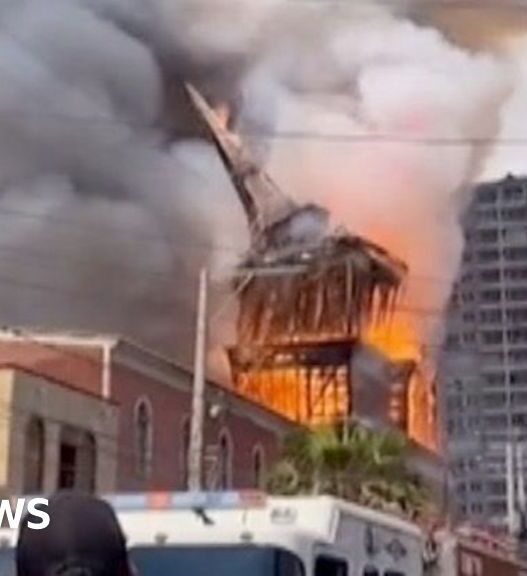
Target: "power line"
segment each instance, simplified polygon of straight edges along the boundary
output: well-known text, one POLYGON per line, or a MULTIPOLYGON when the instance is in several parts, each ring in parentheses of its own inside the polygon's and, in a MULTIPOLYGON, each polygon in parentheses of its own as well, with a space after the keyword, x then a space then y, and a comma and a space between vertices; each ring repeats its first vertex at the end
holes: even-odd
MULTIPOLYGON (((22 280, 12 275, 0 274, 0 283, 2 283, 24 289, 69 297, 75 299, 79 299, 83 301, 102 302, 104 297, 109 294, 108 289, 101 292, 88 292, 74 288, 68 288, 46 284, 39 281, 34 281, 22 280)), ((393 309, 395 313, 406 313, 417 316, 443 316, 446 312, 446 308, 432 308, 413 306, 398 304, 393 309)), ((172 300, 153 300, 146 298, 140 298, 138 302, 168 309, 179 309, 172 300)), ((251 275, 249 273, 245 282, 240 286, 244 287, 251 279, 251 275)), ((429 282, 434 282, 438 279, 428 278, 429 282)), ((126 303, 120 300, 121 304, 126 308, 126 303)), ((122 294, 117 294, 121 298, 122 294)), ((230 296, 233 298, 236 294, 230 296)))
MULTIPOLYGON (((421 137, 402 134, 376 133, 335 134, 311 131, 266 131, 253 129, 243 132, 246 137, 268 140, 314 140, 339 143, 403 144, 430 146, 486 146, 493 145, 520 147, 527 146, 527 137, 500 138, 475 136, 454 138, 440 135, 421 137)), ((34 112, 24 109, 2 107, 0 113, 12 117, 18 115, 40 119, 47 117, 63 121, 84 122, 91 126, 99 124, 121 126, 145 131, 151 134, 161 133, 153 123, 135 122, 108 116, 78 116, 40 109, 34 112)), ((527 10, 527 2, 506 0, 496 2, 477 0, 422 0, 417 4, 412 5, 413 9, 430 7, 474 9, 478 8, 503 9, 518 9, 527 10)), ((31 58, 39 63, 44 63, 48 71, 62 81, 64 80, 56 73, 54 64, 46 60, 41 53, 36 56, 34 47, 28 45, 5 27, 0 30, 0 35, 4 35, 17 45, 31 58)), ((360 4, 371 7, 369 0, 356 0, 351 4, 345 0, 293 0, 298 3, 310 4, 322 7, 335 6, 345 6, 355 8, 360 4)), ((196 138, 196 134, 186 131, 172 129, 170 133, 183 139, 196 138)), ((378 0, 375 4, 399 7, 399 0, 378 0)), ((140 144, 154 147, 157 151, 161 149, 160 143, 148 141, 140 144)), ((124 142, 118 142, 117 147, 121 146, 124 142)), ((115 143, 108 146, 116 147, 115 143)))
MULTIPOLYGON (((49 293, 83 301, 102 303, 104 295, 109 295, 108 290, 100 293, 92 292, 87 292, 76 289, 66 288, 48 285, 37 282, 24 281, 8 275, 0 275, 0 283, 7 285, 11 285, 15 287, 43 293, 49 293)), ((141 298, 140 302, 145 305, 165 307, 168 309, 176 309, 174 302, 168 301, 159 301, 141 298)), ((121 293, 119 293, 119 302, 124 306, 121 293)))
POLYGON ((176 248, 182 244, 194 247, 199 247, 206 248, 210 250, 220 250, 224 252, 240 253, 241 251, 239 246, 224 244, 220 242, 210 241, 200 241, 196 239, 192 239, 192 241, 186 241, 182 238, 177 238, 177 243, 169 240, 166 236, 158 234, 138 232, 122 227, 93 225, 84 223, 77 219, 50 214, 46 214, 13 208, 4 206, 0 203, 0 215, 10 216, 16 218, 40 221, 48 221, 63 227, 76 234, 90 236, 96 233, 103 235, 107 235, 110 233, 116 233, 135 240, 142 243, 149 243, 172 247, 176 248))
MULTIPOLYGON (((66 288, 58 286, 54 286, 36 281, 31 281, 21 280, 11 275, 0 274, 0 283, 6 284, 35 291, 52 293, 77 299, 96 302, 101 302, 104 295, 108 294, 107 290, 103 292, 87 292, 74 288, 66 288)), ((394 309, 395 312, 405 312, 423 316, 435 316, 444 314, 445 310, 438 308, 431 308, 396 305, 394 309)), ((177 308, 171 300, 152 300, 143 298, 138 301, 144 304, 150 304, 156 306, 162 306, 168 309, 177 308)), ((119 293, 118 297, 122 297, 122 293, 119 293)))
MULTIPOLYGON (((111 233, 118 233, 142 243, 158 243, 178 250, 183 246, 194 249, 198 249, 212 253, 221 252, 235 256, 243 257, 244 251, 240 246, 230 245, 213 241, 201 241, 197 239, 187 240, 179 237, 177 241, 169 242, 164 237, 153 234, 144 234, 122 228, 110 226, 97 226, 84 229, 78 227, 82 224, 79 220, 17 209, 5 208, 0 204, 0 214, 16 218, 50 222, 66 228, 71 228, 71 232, 93 236, 94 232, 107 236, 111 233)), ((90 264, 92 261, 64 252, 50 252, 15 246, 0 243, 0 252, 8 253, 20 250, 22 254, 26 252, 38 259, 39 255, 66 258, 70 258, 74 262, 90 264)), ((452 285, 455 280, 444 277, 427 275, 410 271, 408 277, 414 280, 416 279, 432 283, 452 285)), ((116 260, 115 265, 116 269, 127 269, 141 271, 153 276, 163 277, 170 281, 172 277, 164 272, 151 270, 139 266, 129 267, 116 260)), ((107 261, 109 265, 114 263, 107 261)))
MULTIPOLYGON (((511 147, 527 147, 527 137, 522 136, 500 137, 491 137, 474 135, 455 137, 438 134, 423 136, 413 136, 409 134, 401 133, 375 132, 337 133, 309 130, 273 130, 251 129, 242 131, 241 135, 251 139, 266 141, 297 141, 318 142, 338 144, 358 144, 399 145, 437 147, 486 147, 490 146, 511 147)), ((154 125, 135 124, 128 120, 121 120, 108 117, 86 116, 76 116, 42 110, 32 113, 28 110, 0 108, 0 115, 8 115, 10 118, 17 115, 27 118, 35 117, 35 119, 50 118, 66 122, 86 123, 91 126, 99 124, 103 126, 119 125, 131 128, 140 128, 161 133, 154 125)), ((181 138, 183 142, 190 139, 204 141, 209 141, 193 132, 171 129, 170 136, 181 138)), ((138 149, 152 149, 158 151, 163 151, 163 146, 157 142, 153 143, 150 139, 137 143, 138 149)), ((102 147, 117 148, 130 146, 130 140, 107 144, 102 143, 102 147)))
MULTIPOLYGON (((386 334, 383 338, 377 337, 375 340, 378 346, 381 342, 388 346, 393 344, 407 346, 415 346, 416 350, 427 351, 440 351, 442 357, 464 357, 468 355, 484 358, 488 356, 494 359, 499 350, 486 350, 481 348, 467 347, 463 345, 459 347, 459 350, 454 350, 445 343, 437 342, 420 342, 397 336, 395 327, 393 338, 390 332, 390 328, 388 325, 386 334)), ((22 329, 15 329, 15 335, 23 341, 51 350, 55 353, 59 352, 62 355, 69 356, 91 365, 98 371, 102 370, 102 365, 101 361, 86 354, 61 345, 45 342, 35 336, 29 331, 22 329)), ((367 330, 363 334, 363 343, 368 345, 367 330)), ((178 330, 181 332, 188 332, 190 335, 191 330, 178 330)), ((0 337, 0 346, 3 342, 0 337)), ((167 358, 167 362, 172 362, 167 358)))
POLYGON ((520 0, 504 0, 500 1, 492 0, 421 0, 414 2, 409 6, 406 6, 398 0, 376 0, 372 2, 364 0, 290 0, 290 4, 309 5, 316 7, 325 8, 330 7, 354 9, 358 7, 373 8, 377 6, 385 7, 398 8, 403 10, 403 14, 418 10, 430 8, 440 8, 456 10, 469 10, 473 11, 486 10, 510 10, 517 11, 527 10, 527 3, 520 0))
MULTIPOLYGON (((36 260, 41 267, 48 269, 51 263, 65 265, 75 265, 78 270, 99 270, 135 274, 162 280, 168 287, 172 285, 177 275, 175 271, 171 273, 148 269, 141 266, 131 266, 125 265, 117 258, 110 260, 97 260, 78 257, 59 252, 45 251, 36 251, 26 247, 18 247, 0 244, 0 261, 9 262, 13 261, 17 264, 27 261, 36 260)), ((410 274, 409 278, 420 283, 454 285, 450 280, 435 277, 416 274, 410 274)), ((257 273, 251 274, 249 270, 244 275, 244 279, 229 296, 229 298, 236 298, 250 282, 256 277, 257 273)), ((19 281, 13 275, 11 279, 19 281)), ((56 290, 62 290, 59 285, 56 290)))
MULTIPOLYGON (((72 298, 96 303, 100 303, 104 301, 104 296, 112 295, 106 291, 101 293, 97 292, 88 292, 74 288, 65 288, 61 286, 55 286, 36 281, 22 280, 14 276, 5 274, 0 276, 0 282, 20 288, 25 289, 52 294, 58 296, 66 296, 72 298)), ((447 313, 447 309, 421 307, 402 304, 396 304, 393 310, 394 314, 416 317, 440 317, 447 313)), ((175 302, 171 300, 153 300, 147 297, 138 299, 139 302, 146 305, 151 305, 169 310, 180 310, 175 302)), ((213 316, 211 320, 213 323, 220 314, 224 312, 231 300, 237 297, 238 291, 233 294, 230 294, 224 305, 213 316)), ((244 283, 241 284, 239 291, 252 279, 249 273, 244 283)), ((438 278, 430 278, 422 277, 431 282, 437 282, 438 278)), ((178 332, 186 331, 184 327, 178 325, 178 332)), ((123 308, 127 307, 127 303, 120 300, 120 303, 123 308)), ((43 253, 38 253, 38 257, 42 257, 43 253)), ((17 254, 16 249, 12 253, 17 254)), ((123 269, 118 267, 117 270, 123 269)), ((118 297, 121 298, 120 292, 118 297)), ((0 253, 2 248, 0 245, 0 253)))
MULTIPOLYGON (((70 347, 66 348, 58 344, 45 343, 40 340, 37 340, 30 335, 24 335, 25 331, 18 330, 16 334, 24 340, 41 347, 51 349, 54 353, 58 352, 65 356, 71 356, 93 365, 98 371, 102 371, 102 362, 91 356, 72 350, 70 347)), ((496 353, 479 349, 464 349, 456 351, 450 350, 442 345, 422 344, 418 348, 422 351, 432 351, 439 350, 441 353, 441 358, 463 357, 468 355, 484 359, 487 356, 494 358, 496 353)), ((123 379, 122 375, 117 373, 118 378, 123 379)), ((41 377, 46 378, 45 372, 41 377)), ((402 340, 398 339, 398 345, 402 340)), ((23 365, 19 369, 24 370, 23 365)), ((407 343, 410 344, 409 340, 407 343)))

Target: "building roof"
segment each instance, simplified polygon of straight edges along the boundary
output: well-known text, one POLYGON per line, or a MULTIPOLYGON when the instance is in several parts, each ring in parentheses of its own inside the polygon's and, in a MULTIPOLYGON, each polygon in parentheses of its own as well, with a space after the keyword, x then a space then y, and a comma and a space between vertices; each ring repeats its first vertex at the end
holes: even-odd
MULTIPOLYGON (((0 327, 0 342, 26 342, 51 346, 60 349, 70 347, 88 348, 86 347, 103 348, 111 350, 113 360, 126 367, 151 376, 155 375, 158 380, 170 386, 182 388, 186 391, 191 391, 193 370, 187 366, 158 352, 152 350, 122 335, 98 333, 80 330, 51 330, 20 327, 5 327, 0 327), (176 381, 174 375, 182 377, 176 381)), ((240 415, 255 417, 262 426, 283 431, 294 429, 298 425, 281 415, 263 405, 253 402, 230 388, 208 378, 207 383, 207 392, 220 401, 224 398, 231 411, 240 415)), ((86 357, 86 360, 96 362, 97 360, 86 357)))
MULTIPOLYGON (((124 366, 151 376, 168 385, 191 392, 193 369, 192 368, 121 335, 99 333, 81 330, 49 330, 36 328, 2 327, 0 331, 0 341, 25 341, 59 348, 66 347, 81 347, 110 348, 115 361, 124 366), (175 380, 174 375, 178 375, 182 378, 175 380)), ((231 411, 246 416, 252 416, 264 427, 286 431, 300 427, 300 425, 260 403, 254 402, 227 386, 208 378, 207 383, 207 392, 220 403, 223 399, 231 411)), ((439 455, 410 440, 411 453, 423 464, 427 464, 433 468, 444 463, 439 455)), ((70 383, 57 379, 58 383, 72 387, 70 383)), ((97 360, 86 357, 89 362, 97 360)))
POLYGON ((0 371, 7 370, 17 373, 22 373, 37 378, 42 379, 53 384, 66 389, 70 391, 81 395, 88 396, 101 402, 108 405, 117 406, 119 403, 111 399, 104 398, 97 394, 75 386, 63 379, 41 373, 37 370, 22 366, 14 362, 2 362, 0 365, 0 371))

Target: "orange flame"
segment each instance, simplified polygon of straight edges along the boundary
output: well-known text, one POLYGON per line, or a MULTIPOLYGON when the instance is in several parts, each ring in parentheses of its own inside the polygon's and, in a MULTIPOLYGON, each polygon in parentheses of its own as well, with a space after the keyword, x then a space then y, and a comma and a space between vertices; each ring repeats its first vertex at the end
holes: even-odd
MULTIPOLYGON (((341 421, 346 418, 349 410, 348 402, 354 402, 349 392, 349 367, 342 366, 336 373, 331 369, 298 366, 285 367, 256 368, 238 373, 235 379, 235 387, 238 392, 294 421, 312 425, 341 421)), ((418 338, 410 319, 397 312, 391 321, 370 326, 364 336, 364 341, 379 350, 392 362, 404 362, 413 361, 416 367, 408 382, 404 376, 400 382, 393 382, 387 416, 393 425, 402 426, 410 439, 433 451, 437 450, 435 403, 433 379, 427 372, 418 338)), ((325 341, 327 335, 320 334, 319 341, 325 341)), ((306 340, 299 335, 299 340, 306 340)), ((351 406, 352 414, 355 407, 351 406)))
POLYGON ((437 450, 435 402, 432 380, 432 376, 428 374, 423 362, 423 355, 415 329, 409 320, 402 315, 396 313, 392 321, 382 325, 375 325, 370 327, 365 337, 366 342, 379 349, 389 358, 394 361, 411 360, 415 362, 417 367, 409 382, 408 395, 408 436, 413 440, 432 450, 437 450))
POLYGON ((396 313, 393 319, 386 323, 371 325, 368 329, 364 341, 381 350, 393 361, 406 360, 410 359, 417 361, 421 361, 421 353, 417 338, 412 327, 406 319, 396 313))
POLYGON ((299 367, 268 370, 263 369, 240 374, 237 383, 237 391, 257 402, 261 403, 294 421, 312 424, 327 424, 333 422, 338 416, 346 415, 347 405, 347 378, 344 370, 334 375, 338 386, 327 386, 327 378, 322 370, 310 370, 299 367), (309 387, 311 397, 305 394, 309 387))

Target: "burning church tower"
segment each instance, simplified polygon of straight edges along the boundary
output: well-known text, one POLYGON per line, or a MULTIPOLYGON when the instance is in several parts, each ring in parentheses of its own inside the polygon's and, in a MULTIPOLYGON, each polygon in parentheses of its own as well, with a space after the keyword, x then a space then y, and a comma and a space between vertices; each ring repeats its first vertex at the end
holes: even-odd
POLYGON ((239 300, 236 345, 228 350, 234 388, 238 392, 296 421, 311 425, 355 419, 375 424, 395 426, 420 442, 411 429, 410 385, 417 364, 412 360, 393 362, 363 342, 364 330, 375 323, 387 323, 407 272, 406 265, 381 247, 344 229, 332 230, 328 211, 317 205, 298 205, 287 197, 251 157, 238 138, 192 86, 187 86, 188 95, 210 138, 217 149, 246 213, 252 245, 239 265, 234 287, 239 300))

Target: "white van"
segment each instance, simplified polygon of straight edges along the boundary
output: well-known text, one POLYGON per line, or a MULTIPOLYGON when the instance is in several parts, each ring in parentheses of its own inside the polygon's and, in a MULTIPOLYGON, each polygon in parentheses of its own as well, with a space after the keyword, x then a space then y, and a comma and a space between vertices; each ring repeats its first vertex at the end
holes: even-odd
MULTIPOLYGON (((424 576, 423 565, 424 537, 417 526, 392 516, 326 496, 280 498, 252 492, 217 492, 213 493, 161 493, 114 495, 105 498, 115 509, 126 536, 132 560, 140 576, 424 576)), ((0 576, 12 576, 13 550, 16 544, 17 530, 0 529, 0 576)))
POLYGON ((141 576, 420 576, 424 575, 423 562, 424 538, 419 528, 398 518, 329 497, 305 497, 279 498, 251 493, 230 492, 203 494, 182 493, 162 495, 124 496, 109 498, 116 510, 128 540, 133 560, 141 576))

